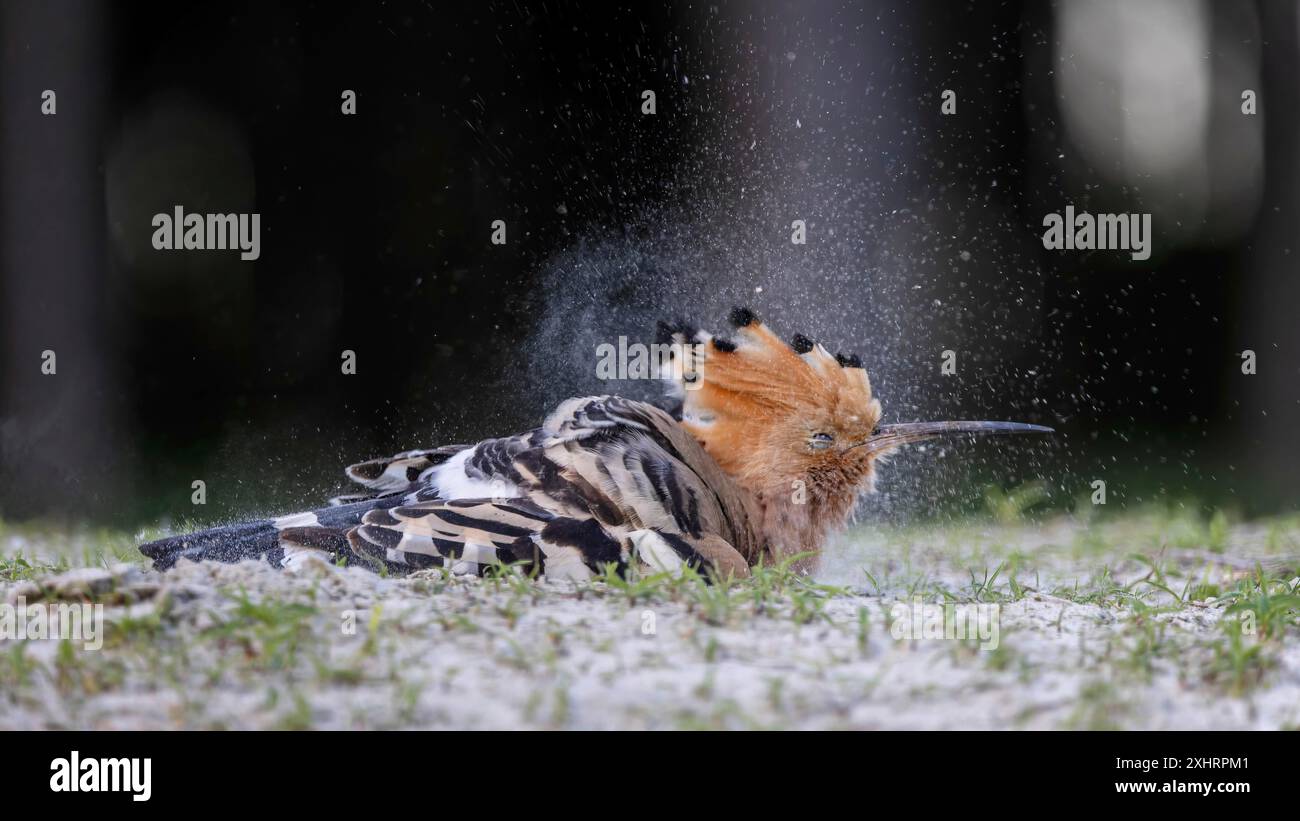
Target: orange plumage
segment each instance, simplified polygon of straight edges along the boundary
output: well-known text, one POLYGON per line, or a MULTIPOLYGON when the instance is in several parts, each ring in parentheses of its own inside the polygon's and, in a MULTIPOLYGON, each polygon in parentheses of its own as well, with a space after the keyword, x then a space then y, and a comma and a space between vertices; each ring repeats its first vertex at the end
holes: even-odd
POLYGON ((869 379, 856 357, 832 356, 824 347, 797 336, 789 346, 747 309, 736 309, 731 316, 735 335, 724 339, 699 331, 667 329, 674 342, 694 358, 691 368, 681 368, 683 376, 695 375, 697 381, 676 380, 682 404, 682 424, 730 476, 758 499, 763 511, 763 529, 778 554, 818 551, 828 531, 843 525, 858 495, 871 486, 874 460, 884 451, 862 447, 876 430, 882 414, 880 402, 873 398, 869 379))

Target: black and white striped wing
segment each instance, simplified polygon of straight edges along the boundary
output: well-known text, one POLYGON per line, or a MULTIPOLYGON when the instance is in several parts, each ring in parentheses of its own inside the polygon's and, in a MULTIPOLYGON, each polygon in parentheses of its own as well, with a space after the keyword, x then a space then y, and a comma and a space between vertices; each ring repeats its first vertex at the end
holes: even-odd
POLYGON ((348 536, 355 552, 387 564, 414 568, 441 565, 459 572, 475 572, 495 562, 525 562, 553 577, 586 579, 609 563, 624 569, 635 551, 652 566, 711 563, 711 548, 751 547, 754 539, 749 512, 726 477, 669 415, 653 406, 612 397, 597 397, 565 401, 536 431, 459 450, 436 465, 422 468, 416 482, 398 505, 370 511, 348 536))

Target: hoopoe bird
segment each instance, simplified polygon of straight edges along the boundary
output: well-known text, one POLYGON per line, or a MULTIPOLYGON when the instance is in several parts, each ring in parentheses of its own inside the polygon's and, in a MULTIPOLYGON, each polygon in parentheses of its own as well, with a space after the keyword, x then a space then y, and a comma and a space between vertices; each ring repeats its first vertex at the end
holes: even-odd
POLYGON ((537 430, 476 443, 410 451, 353 465, 345 472, 367 492, 338 498, 322 509, 167 538, 139 548, 161 570, 181 559, 230 561, 263 557, 274 565, 292 568, 309 557, 358 562, 399 574, 440 566, 456 574, 479 574, 493 565, 515 564, 554 579, 585 580, 603 574, 611 564, 621 574, 633 565, 658 572, 680 572, 686 566, 706 575, 745 577, 753 566, 807 553, 795 566, 806 571, 831 534, 845 527, 858 496, 872 489, 877 462, 900 446, 945 436, 1052 432, 1050 428, 1013 422, 959 421, 881 424, 882 409, 858 357, 834 354, 800 334, 786 344, 748 309, 738 308, 729 317, 735 331, 725 338, 689 326, 660 324, 658 341, 671 351, 666 408, 613 396, 574 398, 561 403, 537 430))

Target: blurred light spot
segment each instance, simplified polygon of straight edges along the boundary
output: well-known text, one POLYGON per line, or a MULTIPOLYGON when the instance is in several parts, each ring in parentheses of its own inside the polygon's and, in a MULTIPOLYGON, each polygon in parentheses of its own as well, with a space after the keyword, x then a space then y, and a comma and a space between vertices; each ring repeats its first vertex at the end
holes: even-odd
POLYGON ((1240 93, 1243 88, 1258 88, 1258 31, 1253 9, 1215 10, 1201 0, 1078 0, 1057 7, 1057 92, 1069 136, 1089 165, 1113 182, 1134 187, 1142 208, 1154 212, 1162 230, 1171 236, 1221 237, 1235 236, 1247 228, 1257 206, 1262 176, 1261 119, 1240 114, 1240 93))

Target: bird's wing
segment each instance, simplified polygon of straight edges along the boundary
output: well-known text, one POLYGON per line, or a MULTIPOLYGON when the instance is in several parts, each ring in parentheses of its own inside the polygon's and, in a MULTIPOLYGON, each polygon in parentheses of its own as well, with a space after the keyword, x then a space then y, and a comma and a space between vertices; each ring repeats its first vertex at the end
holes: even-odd
POLYGON ((756 528, 759 519, 754 500, 730 478, 683 427, 664 410, 649 404, 611 396, 568 400, 553 413, 546 426, 564 448, 552 447, 555 458, 594 486, 613 489, 613 494, 642 526, 684 534, 697 539, 709 535, 718 536, 734 546, 748 561, 756 561, 760 545, 756 528))
MULTIPOLYGON (((348 535, 353 551, 386 563, 411 566, 450 565, 465 572, 496 562, 530 561, 552 577, 586 578, 610 562, 623 569, 635 551, 652 566, 670 568, 685 563, 741 571, 759 550, 753 504, 676 421, 655 406, 614 397, 591 397, 566 401, 535 431, 454 451, 438 464, 422 468, 401 505, 369 511, 348 535)), ((375 475, 388 475, 393 468, 385 467, 375 475)))
POLYGON ((360 496, 370 496, 406 490, 431 468, 441 464, 458 453, 470 447, 469 445, 451 445, 438 448, 406 451, 389 457, 368 460, 347 467, 345 472, 348 477, 369 490, 370 494, 356 494, 360 496))

